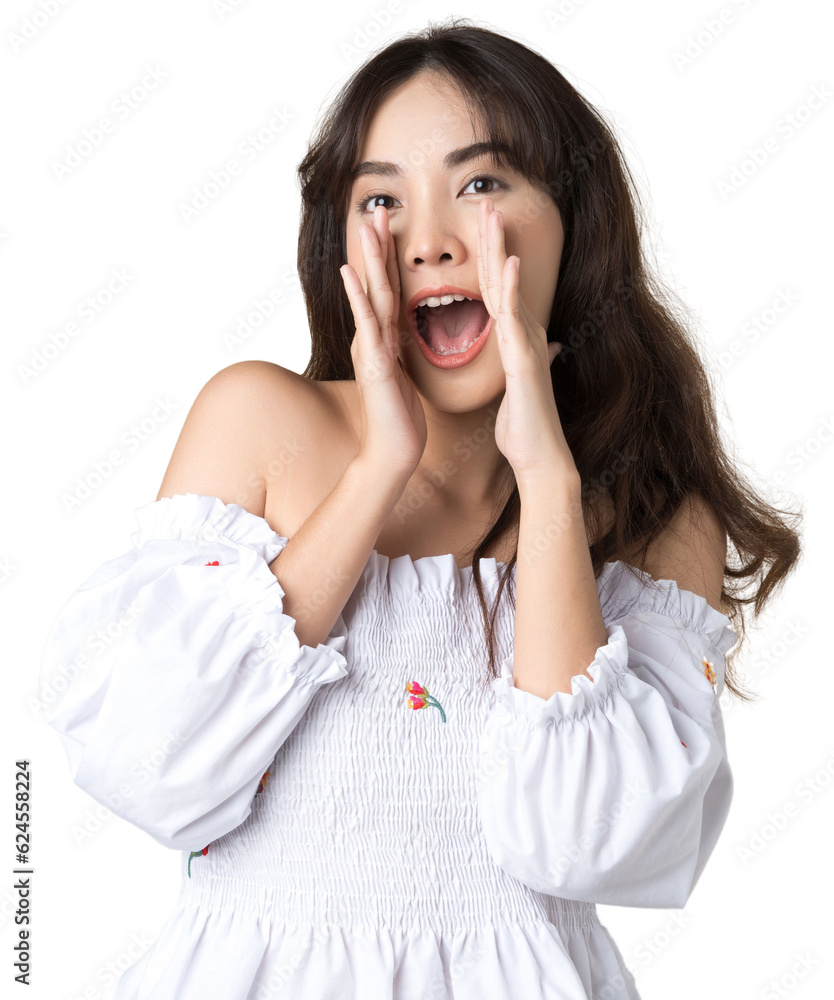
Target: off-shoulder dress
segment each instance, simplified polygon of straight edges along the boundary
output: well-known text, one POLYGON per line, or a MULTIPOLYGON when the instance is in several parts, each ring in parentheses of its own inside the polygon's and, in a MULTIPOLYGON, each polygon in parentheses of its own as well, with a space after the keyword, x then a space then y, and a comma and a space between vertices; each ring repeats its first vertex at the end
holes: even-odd
MULTIPOLYGON (((281 603, 285 593, 269 565, 287 543, 262 517, 212 496, 185 493, 140 506, 130 548, 97 568, 67 599, 49 631, 41 663, 40 694, 48 722, 60 735, 74 781, 99 802, 183 856, 180 895, 154 944, 119 980, 116 1000, 384 1000, 632 1000, 640 998, 632 975, 594 904, 683 908, 707 863, 728 815, 733 789, 720 707, 726 653, 737 637, 727 618, 698 595, 608 561, 596 581, 608 639, 572 687, 545 700, 512 685, 513 614, 505 593, 496 623, 501 676, 484 684, 487 657, 472 568, 458 568, 453 555, 390 558, 373 551, 330 636, 315 648, 301 644, 281 603)), ((488 599, 496 593, 500 563, 490 557, 479 564, 488 599)))

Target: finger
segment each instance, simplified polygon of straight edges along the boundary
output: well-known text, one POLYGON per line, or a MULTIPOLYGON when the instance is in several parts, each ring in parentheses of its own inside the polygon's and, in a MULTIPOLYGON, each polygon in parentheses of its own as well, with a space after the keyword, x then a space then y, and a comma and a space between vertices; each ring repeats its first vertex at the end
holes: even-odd
POLYGON ((504 233, 499 221, 501 214, 496 210, 491 212, 487 221, 486 238, 487 251, 486 255, 487 267, 487 284, 494 296, 494 300, 500 303, 501 297, 501 287, 504 276, 507 258, 504 246, 504 233))
POLYGON ((351 353, 354 358, 354 371, 357 382, 369 383, 382 377, 387 377, 389 366, 388 361, 389 351, 383 344, 375 312, 370 303, 357 273, 351 265, 345 264, 339 269, 341 274, 354 318, 356 333, 351 344, 351 353))
POLYGON ((401 290, 400 277, 394 235, 390 232, 389 217, 387 210, 380 205, 377 210, 379 214, 379 225, 377 230, 380 238, 383 259, 385 263, 386 274, 392 294, 392 316, 391 323, 392 341, 396 340, 396 332, 398 328, 401 290))
POLYGON ((477 259, 478 281, 485 303, 488 307, 488 299, 486 291, 486 281, 484 241, 483 237, 486 214, 486 199, 478 205, 477 259))
POLYGON ((360 227, 360 237, 368 286, 367 298, 377 317, 380 333, 385 332, 385 340, 390 344, 389 330, 391 319, 394 296, 386 272, 386 261, 382 254, 382 248, 377 231, 371 224, 363 223, 360 227))
POLYGON ((516 325, 519 321, 518 308, 518 284, 517 257, 513 256, 507 259, 502 270, 501 287, 501 294, 499 311, 500 319, 498 326, 500 341, 505 342, 508 336, 513 336, 516 332, 516 325))
POLYGON ((362 282, 352 265, 346 264, 340 267, 340 271, 357 327, 371 319, 375 321, 376 317, 365 292, 362 282))
POLYGON ((533 314, 524 299, 519 288, 518 297, 519 318, 528 330, 537 330, 541 327, 543 334, 542 339, 544 343, 547 343, 547 331, 539 322, 533 314))
POLYGON ((496 318, 500 303, 499 296, 493 295, 494 289, 490 280, 490 263, 488 247, 488 232, 490 220, 490 199, 486 198, 479 207, 479 248, 478 252, 479 258, 481 289, 489 314, 496 318))
POLYGON ((520 314, 522 321, 526 324, 532 324, 537 322, 531 311, 519 291, 519 302, 520 314))

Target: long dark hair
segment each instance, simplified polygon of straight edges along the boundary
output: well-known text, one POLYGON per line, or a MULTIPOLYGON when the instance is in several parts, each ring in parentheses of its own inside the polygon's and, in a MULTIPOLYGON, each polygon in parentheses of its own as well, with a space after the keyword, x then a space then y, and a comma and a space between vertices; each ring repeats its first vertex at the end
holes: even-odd
MULTIPOLYGON (((742 606, 753 603, 756 616, 799 559, 800 535, 786 519, 801 515, 772 507, 744 480, 721 441, 710 380, 690 336, 688 311, 651 272, 641 248, 642 226, 635 183, 611 129, 596 110, 548 60, 514 39, 456 17, 394 40, 355 71, 328 110, 298 167, 302 204, 298 251, 298 269, 311 331, 311 357, 303 375, 314 380, 354 380, 350 347, 355 324, 338 270, 346 261, 345 224, 353 168, 374 113, 392 91, 423 70, 437 73, 458 86, 470 109, 475 108, 488 136, 510 148, 509 164, 539 185, 556 202, 566 236, 546 339, 564 344, 551 369, 553 389, 564 433, 582 481, 582 503, 587 525, 599 528, 600 497, 608 504, 609 529, 589 546, 595 575, 623 552, 643 553, 686 501, 697 496, 712 506, 738 557, 726 565, 721 604, 742 641, 746 636, 742 606)), ((505 584, 513 602, 511 571, 517 560, 517 549, 501 576, 495 602, 488 612, 478 560, 519 523, 520 498, 514 480, 500 515, 474 551, 473 570, 489 654, 488 679, 496 676, 494 620, 505 584)), ((727 657, 726 688, 742 700, 752 700, 739 686, 731 664, 740 645, 727 657)))

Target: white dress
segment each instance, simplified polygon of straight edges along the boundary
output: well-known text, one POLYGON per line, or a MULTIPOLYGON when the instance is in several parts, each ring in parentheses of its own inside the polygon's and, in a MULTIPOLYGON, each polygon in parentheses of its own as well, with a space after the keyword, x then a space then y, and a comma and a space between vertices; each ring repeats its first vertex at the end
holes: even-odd
MULTIPOLYGON (((635 983, 594 904, 683 908, 725 825, 733 790, 719 705, 726 653, 737 637, 727 617, 673 582, 631 577, 621 562, 606 562, 597 582, 608 639, 571 689, 546 700, 512 686, 512 611, 505 591, 496 626, 502 676, 485 685, 487 655, 471 567, 459 570, 452 555, 387 558, 374 550, 330 637, 316 648, 298 645, 294 619, 282 613, 284 591, 268 566, 287 542, 264 519, 215 497, 187 493, 140 506, 131 549, 102 565, 71 594, 50 629, 41 666, 41 696, 49 723, 60 733, 74 781, 95 799, 182 855, 181 893, 154 945, 120 978, 116 1000, 384 1000, 621 1000, 639 998, 635 983)), ((492 557, 479 563, 489 602, 496 592, 498 562, 492 557)))

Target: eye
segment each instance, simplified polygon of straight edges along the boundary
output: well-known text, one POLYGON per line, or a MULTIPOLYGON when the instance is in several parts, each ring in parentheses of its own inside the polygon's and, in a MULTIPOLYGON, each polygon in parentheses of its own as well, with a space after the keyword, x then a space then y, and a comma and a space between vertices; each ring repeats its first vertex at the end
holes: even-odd
POLYGON ((383 198, 383 199, 393 197, 388 195, 379 193, 380 194, 372 194, 359 201, 356 206, 357 210, 361 213, 365 211, 365 207, 368 203, 377 199, 383 198))
MULTIPOLYGON (((470 192, 476 194, 490 194, 499 189, 508 189, 509 185, 495 177, 488 175, 478 175, 466 184, 464 190, 473 184, 479 181, 487 181, 494 185, 491 189, 470 192)), ((397 202, 392 196, 381 193, 374 193, 365 197, 356 204, 356 208, 359 213, 365 213, 369 203, 378 199, 390 199, 397 202)), ((388 207, 390 211, 390 206, 383 206, 388 207)))
POLYGON ((495 186, 489 190, 484 190, 472 192, 478 194, 490 194, 499 189, 505 189, 509 186, 497 178, 487 175, 479 175, 471 180, 466 186, 467 188, 472 184, 483 180, 491 182, 495 186))

